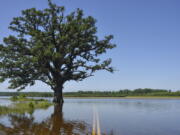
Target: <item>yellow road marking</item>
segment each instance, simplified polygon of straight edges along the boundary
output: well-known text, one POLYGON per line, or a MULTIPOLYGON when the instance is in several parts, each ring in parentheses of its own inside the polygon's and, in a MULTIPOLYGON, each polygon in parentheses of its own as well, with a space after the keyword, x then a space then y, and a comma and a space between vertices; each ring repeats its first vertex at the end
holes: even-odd
POLYGON ((99 116, 97 109, 94 107, 93 108, 93 122, 92 135, 101 135, 100 125, 99 116))
POLYGON ((94 108, 93 110, 93 124, 92 135, 96 135, 96 118, 94 108))
POLYGON ((97 118, 97 135, 101 135, 100 126, 99 116, 98 111, 96 116, 97 118))

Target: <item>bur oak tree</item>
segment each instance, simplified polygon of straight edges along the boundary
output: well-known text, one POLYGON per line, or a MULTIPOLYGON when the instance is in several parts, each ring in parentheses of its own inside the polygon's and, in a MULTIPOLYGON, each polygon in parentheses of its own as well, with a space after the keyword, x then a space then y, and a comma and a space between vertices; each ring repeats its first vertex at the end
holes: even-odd
POLYGON ((0 81, 3 82, 8 79, 9 83, 9 88, 14 89, 21 90, 30 85, 30 86, 34 85, 37 80, 41 81, 45 83, 51 87, 54 92, 54 102, 59 103, 63 103, 63 99, 62 92, 64 83, 72 80, 76 81, 80 81, 84 79, 93 75, 95 71, 102 70, 106 70, 113 73, 113 69, 111 66, 111 59, 102 60, 100 56, 105 53, 109 49, 115 48, 115 44, 111 44, 112 35, 105 36, 102 40, 98 38, 97 33, 96 20, 91 16, 85 16, 82 10, 78 9, 68 14, 65 13, 65 9, 63 6, 59 6, 55 4, 50 0, 48 0, 48 8, 41 10, 34 8, 23 10, 21 16, 13 18, 13 19, 9 26, 9 29, 16 33, 4 38, 3 42, 0 46, 0 81))

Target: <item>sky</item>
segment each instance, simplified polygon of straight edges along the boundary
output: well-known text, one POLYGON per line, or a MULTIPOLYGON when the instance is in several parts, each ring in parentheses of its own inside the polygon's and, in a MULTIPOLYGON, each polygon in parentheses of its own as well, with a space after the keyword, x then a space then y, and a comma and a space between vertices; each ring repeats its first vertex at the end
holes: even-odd
MULTIPOLYGON (((93 77, 84 80, 80 82, 71 81, 66 83, 64 87, 64 91, 91 90, 100 90, 104 91, 109 90, 132 89, 141 88, 150 88, 165 89, 180 90, 180 7, 180 0, 53 0, 53 2, 66 8, 66 13, 69 13, 73 11, 77 8, 83 9, 86 16, 90 15, 96 18, 97 22, 96 26, 98 27, 98 36, 102 38, 106 35, 113 34, 114 38, 112 42, 116 44, 116 48, 108 52, 105 56, 107 58, 111 57, 113 61, 112 65, 116 70, 113 74, 103 71, 96 72, 93 77)), ((12 33, 8 28, 9 24, 13 17, 21 16, 21 10, 34 7, 40 9, 47 8, 47 0, 0 0, 0 43, 2 43, 2 39, 12 33)), ((50 87, 38 81, 33 87, 27 87, 25 91, 51 91, 50 87)), ((0 84, 0 91, 7 91, 8 83, 4 83, 0 84)))

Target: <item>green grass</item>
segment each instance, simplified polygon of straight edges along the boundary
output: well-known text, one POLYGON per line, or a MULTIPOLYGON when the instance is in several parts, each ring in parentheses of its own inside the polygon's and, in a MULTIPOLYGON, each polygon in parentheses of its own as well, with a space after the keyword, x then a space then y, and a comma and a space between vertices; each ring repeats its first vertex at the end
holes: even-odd
POLYGON ((17 114, 27 113, 25 112, 30 113, 32 112, 36 109, 45 109, 52 105, 53 104, 47 101, 28 101, 26 102, 18 102, 11 104, 13 105, 7 106, 0 106, 0 115, 6 114, 19 113, 17 114))
POLYGON ((39 99, 27 98, 26 95, 22 94, 18 96, 13 96, 9 99, 12 101, 47 101, 44 99, 39 99))

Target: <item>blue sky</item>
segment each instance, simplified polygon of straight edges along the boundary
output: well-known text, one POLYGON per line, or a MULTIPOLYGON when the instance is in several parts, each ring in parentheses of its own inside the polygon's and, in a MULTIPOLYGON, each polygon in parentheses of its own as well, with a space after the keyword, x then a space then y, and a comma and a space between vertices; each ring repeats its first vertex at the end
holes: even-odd
MULTIPOLYGON (((103 38, 104 35, 113 34, 114 38, 113 43, 117 43, 117 48, 116 48, 105 55, 112 58, 113 62, 112 65, 118 70, 113 74, 102 71, 95 73, 95 76, 87 79, 81 82, 69 82, 65 84, 64 91, 89 90, 113 90, 143 88, 158 88, 180 90, 180 16, 180 7, 179 9, 180 1, 178 0, 89 0, 52 0, 57 4, 65 6, 67 14, 77 8, 80 8, 84 10, 85 15, 91 15, 97 19, 98 35, 103 38)), ((47 0, 1 0, 0 7, 0 41, 2 44, 2 38, 12 33, 8 30, 8 26, 13 17, 20 15, 22 9, 34 7, 41 9, 47 7, 47 0)), ((25 88, 29 91, 50 91, 49 87, 37 81, 36 86, 25 88)), ((7 91, 7 82, 0 84, 0 91, 7 91)))

